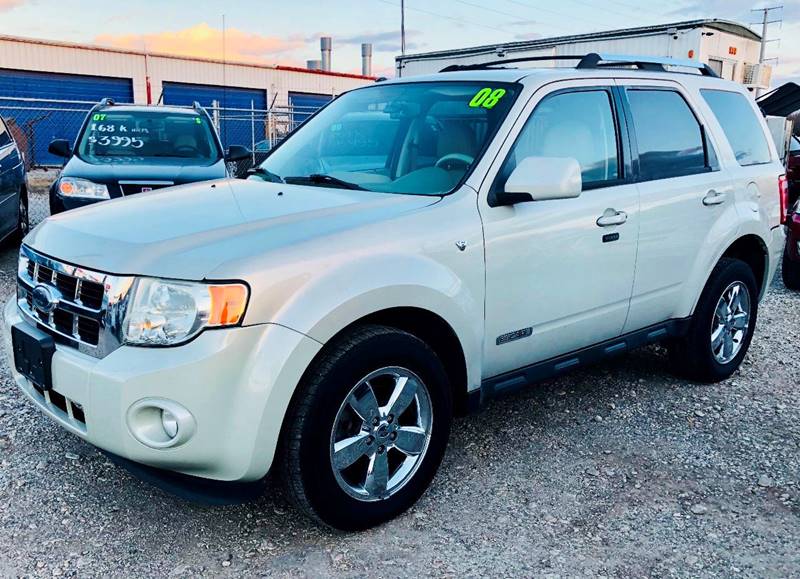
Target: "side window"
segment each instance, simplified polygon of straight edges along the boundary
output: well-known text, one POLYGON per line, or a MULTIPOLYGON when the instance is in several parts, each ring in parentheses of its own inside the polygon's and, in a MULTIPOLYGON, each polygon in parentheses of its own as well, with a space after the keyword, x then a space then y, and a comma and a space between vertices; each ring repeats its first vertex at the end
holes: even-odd
POLYGON ((706 153, 704 134, 700 124, 684 98, 677 92, 670 90, 648 89, 628 89, 627 93, 638 148, 640 176, 642 180, 654 180, 695 174, 709 170, 709 159, 712 155, 706 153))
POLYGON ((4 121, 0 118, 0 147, 3 147, 7 145, 11 142, 11 138, 4 121))
POLYGON ((702 95, 717 118, 731 146, 740 165, 745 166, 768 163, 772 160, 767 140, 760 124, 752 107, 747 101, 747 97, 741 93, 717 90, 701 90, 702 95))
POLYGON ((598 187, 621 178, 619 156, 618 136, 610 92, 600 89, 559 93, 547 97, 540 102, 529 118, 502 167, 494 186, 495 191, 501 189, 519 162, 528 156, 575 158, 581 165, 584 189, 598 187))

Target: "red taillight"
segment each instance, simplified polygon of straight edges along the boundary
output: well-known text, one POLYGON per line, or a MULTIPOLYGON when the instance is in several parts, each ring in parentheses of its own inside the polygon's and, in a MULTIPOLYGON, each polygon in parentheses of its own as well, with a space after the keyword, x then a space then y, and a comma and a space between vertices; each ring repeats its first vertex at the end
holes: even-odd
POLYGON ((780 175, 779 180, 780 213, 780 223, 783 224, 787 223, 788 219, 789 206, 789 190, 788 181, 786 175, 780 175))

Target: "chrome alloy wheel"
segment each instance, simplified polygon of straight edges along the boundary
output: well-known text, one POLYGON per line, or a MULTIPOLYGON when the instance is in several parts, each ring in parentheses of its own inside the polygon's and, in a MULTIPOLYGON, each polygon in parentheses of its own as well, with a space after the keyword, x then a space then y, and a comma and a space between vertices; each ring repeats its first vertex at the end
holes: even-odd
POLYGON ((721 364, 727 364, 735 358, 741 349, 749 328, 751 305, 750 295, 746 285, 738 281, 730 284, 722 294, 715 309, 711 330, 711 344, 712 352, 717 362, 721 364))
POLYGON ((330 443, 330 459, 337 482, 348 495, 362 501, 376 501, 385 499, 397 492, 410 480, 423 460, 431 437, 433 418, 432 404, 427 387, 419 377, 409 370, 398 367, 387 367, 372 372, 353 387, 338 410, 334 423, 330 443))
POLYGON ((27 204, 21 196, 20 196, 18 212, 18 229, 20 234, 20 238, 25 237, 29 231, 29 221, 28 208, 27 204))

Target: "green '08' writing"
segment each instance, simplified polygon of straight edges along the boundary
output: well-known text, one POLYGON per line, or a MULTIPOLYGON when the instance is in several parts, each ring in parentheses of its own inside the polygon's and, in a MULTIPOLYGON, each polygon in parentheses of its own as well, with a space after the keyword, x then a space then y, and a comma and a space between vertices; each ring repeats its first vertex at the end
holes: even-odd
POLYGON ((482 108, 490 109, 494 107, 506 93, 506 90, 501 88, 494 89, 487 87, 477 92, 468 105, 473 108, 484 107, 482 108))

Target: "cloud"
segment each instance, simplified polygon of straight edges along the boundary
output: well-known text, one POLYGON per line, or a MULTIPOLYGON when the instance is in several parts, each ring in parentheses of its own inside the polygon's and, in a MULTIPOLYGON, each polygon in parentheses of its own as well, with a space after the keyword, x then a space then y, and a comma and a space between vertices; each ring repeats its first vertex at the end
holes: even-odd
MULTIPOLYGON (((346 46, 350 45, 359 46, 363 43, 369 43, 373 44, 373 52, 385 52, 396 54, 400 52, 400 35, 399 30, 392 30, 376 32, 371 31, 339 37, 333 34, 325 33, 315 33, 306 37, 306 41, 310 43, 318 42, 319 36, 333 36, 334 51, 337 46, 346 46)), ((416 50, 422 46, 420 43, 408 40, 420 37, 422 31, 411 29, 406 31, 406 49, 409 51, 416 50)))
MULTIPOLYGON (((153 34, 98 35, 95 39, 95 43, 125 49, 129 49, 196 57, 220 59, 223 55, 223 35, 220 29, 213 28, 206 23, 201 23, 182 30, 161 32, 153 34)), ((225 33, 225 58, 231 61, 260 62, 274 62, 278 56, 282 61, 286 61, 286 54, 297 49, 306 47, 305 39, 297 35, 284 38, 249 33, 235 28, 228 28, 225 33)))
POLYGON ((516 40, 534 40, 539 39, 544 37, 540 33, 534 32, 526 32, 513 35, 516 40))
POLYGON ((0 12, 7 11, 12 9, 23 4, 23 0, 0 0, 0 12))

